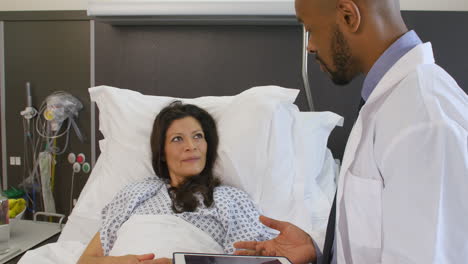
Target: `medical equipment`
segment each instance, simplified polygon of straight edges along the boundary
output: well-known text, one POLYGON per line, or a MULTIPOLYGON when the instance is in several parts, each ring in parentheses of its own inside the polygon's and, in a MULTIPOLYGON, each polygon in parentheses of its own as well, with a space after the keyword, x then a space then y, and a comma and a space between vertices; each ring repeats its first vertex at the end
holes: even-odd
POLYGON ((19 185, 28 190, 32 204, 30 210, 34 213, 38 206, 43 207, 44 212, 55 213, 55 203, 53 197, 53 189, 55 182, 55 157, 65 152, 69 143, 70 129, 73 128, 82 143, 84 140, 75 120, 78 116, 78 113, 83 107, 82 103, 76 98, 70 94, 62 91, 51 93, 42 103, 38 112, 32 107, 31 88, 31 84, 27 83, 26 87, 27 91, 27 106, 25 110, 21 112, 24 127, 25 171, 22 183, 19 185), (64 145, 61 149, 57 145, 57 139, 63 136, 66 136, 64 145), (36 199, 36 193, 42 193, 42 199, 36 199))
POLYGON ((50 152, 41 152, 39 155, 39 162, 41 181, 42 192, 44 203, 44 211, 46 212, 55 213, 56 211, 54 198, 52 192, 52 186, 51 179, 53 162, 52 158, 54 158, 50 152))
POLYGON ((36 121, 36 132, 42 137, 46 139, 55 139, 60 137, 66 135, 66 141, 65 145, 61 151, 55 148, 50 150, 55 154, 59 155, 64 153, 68 145, 69 137, 69 131, 72 126, 81 142, 85 141, 74 119, 78 117, 78 113, 83 107, 82 103, 75 97, 68 93, 59 91, 48 96, 41 106, 39 113, 38 123, 36 121), (63 124, 67 122, 64 121, 68 121, 65 130, 61 133, 59 133, 63 124))
POLYGON ((26 106, 24 110, 19 113, 23 118, 23 143, 24 149, 23 158, 24 162, 23 173, 23 177, 20 186, 26 189, 30 189, 32 198, 30 198, 32 202, 31 206, 34 213, 36 206, 36 190, 40 189, 37 183, 33 183, 34 175, 39 175, 38 167, 39 163, 38 158, 38 148, 40 141, 35 137, 37 136, 34 129, 35 120, 34 119, 38 113, 36 109, 32 105, 31 87, 31 83, 27 81, 26 86, 26 106))
POLYGON ((26 85, 27 103, 26 109, 20 112, 20 113, 25 119, 29 120, 33 118, 37 115, 37 110, 33 107, 32 106, 31 86, 30 82, 27 82, 26 85))
POLYGON ((70 192, 69 207, 69 214, 71 214, 73 207, 73 194, 75 174, 79 172, 80 171, 80 167, 79 163, 74 162, 72 169, 71 186, 70 192))
POLYGON ((68 157, 67 158, 68 162, 72 165, 72 175, 71 179, 70 198, 69 204, 70 206, 70 214, 72 210, 74 205, 73 200, 74 202, 73 196, 74 184, 75 174, 80 172, 81 170, 85 173, 89 173, 91 171, 91 167, 89 163, 85 161, 86 157, 85 157, 84 153, 79 153, 81 154, 76 155, 73 153, 69 153, 68 157))
POLYGON ((26 86, 26 106, 24 110, 19 113, 23 118, 23 135, 24 155, 23 157, 24 163, 23 182, 25 179, 25 177, 31 174, 33 169, 33 164, 36 164, 35 155, 37 146, 36 143, 35 134, 33 129, 31 129, 31 123, 34 124, 33 118, 37 116, 37 111, 32 105, 31 87, 31 83, 27 81, 26 86))

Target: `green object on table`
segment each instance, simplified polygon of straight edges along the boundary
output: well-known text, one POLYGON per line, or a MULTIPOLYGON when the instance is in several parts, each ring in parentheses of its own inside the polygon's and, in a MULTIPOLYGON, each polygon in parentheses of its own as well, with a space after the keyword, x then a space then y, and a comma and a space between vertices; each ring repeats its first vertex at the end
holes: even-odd
POLYGON ((23 190, 12 187, 13 188, 8 189, 3 192, 6 197, 10 199, 16 199, 24 197, 25 193, 23 190))

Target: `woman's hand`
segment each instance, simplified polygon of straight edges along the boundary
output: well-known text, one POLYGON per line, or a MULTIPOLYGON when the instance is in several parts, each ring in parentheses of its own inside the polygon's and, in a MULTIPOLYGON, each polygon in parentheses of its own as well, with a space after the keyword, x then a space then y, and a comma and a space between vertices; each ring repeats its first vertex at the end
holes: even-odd
POLYGON ((101 233, 97 232, 87 247, 78 261, 77 264, 172 264, 172 259, 164 258, 154 259, 156 255, 152 253, 139 255, 110 256, 104 256, 104 254, 100 239, 100 234, 101 233))
POLYGON ((135 255, 113 256, 111 256, 94 258, 94 263, 125 264, 172 264, 172 260, 167 258, 164 258, 154 259, 155 255, 153 253, 149 253, 151 254, 135 255))
POLYGON ((153 263, 155 255, 151 253, 150 254, 136 255, 128 255, 112 257, 106 257, 114 264, 131 264, 148 263, 153 263))
POLYGON ((167 258, 154 259, 155 255, 151 253, 150 254, 136 255, 112 256, 90 257, 86 257, 82 260, 85 262, 77 262, 82 263, 105 264, 172 264, 172 260, 167 258))
POLYGON ((172 259, 166 258, 161 258, 153 260, 148 260, 140 262, 142 264, 172 264, 172 259))
POLYGON ((153 261, 154 259, 154 255, 155 254, 151 253, 150 254, 138 255, 129 255, 114 257, 115 256, 110 257, 99 257, 103 260, 107 258, 109 262, 109 263, 118 264, 129 264, 148 263, 152 263, 150 262, 145 262, 148 261, 153 261))
POLYGON ((238 250, 234 253, 237 255, 250 255, 273 256, 283 256, 288 258, 292 263, 297 264, 309 263, 316 260, 316 253, 314 244, 311 237, 301 229, 291 223, 278 221, 261 215, 260 220, 264 225, 277 230, 281 233, 275 238, 271 240, 259 242, 257 241, 243 241, 234 243, 234 247, 238 250))

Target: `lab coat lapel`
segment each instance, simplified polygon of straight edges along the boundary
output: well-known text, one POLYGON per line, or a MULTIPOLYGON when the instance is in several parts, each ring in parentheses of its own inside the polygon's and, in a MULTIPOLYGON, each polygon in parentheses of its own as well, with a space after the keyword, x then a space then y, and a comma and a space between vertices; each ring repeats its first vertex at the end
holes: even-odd
POLYGON ((338 262, 339 264, 342 257, 349 262, 346 263, 352 263, 351 253, 348 242, 348 226, 346 214, 345 210, 343 208, 344 204, 342 200, 345 181, 345 175, 349 168, 352 162, 353 158, 355 154, 361 138, 362 132, 362 123, 361 117, 360 113, 352 129, 347 143, 339 176, 338 181, 336 207, 336 219, 335 240, 336 238, 335 254, 337 254, 338 262))
POLYGON ((377 85, 373 92, 371 94, 366 103, 363 107, 363 109, 368 108, 382 96, 389 93, 395 86, 411 72, 415 70, 419 65, 428 64, 433 64, 434 60, 431 43, 429 42, 417 46, 411 50, 399 60, 395 64, 383 77, 377 85))

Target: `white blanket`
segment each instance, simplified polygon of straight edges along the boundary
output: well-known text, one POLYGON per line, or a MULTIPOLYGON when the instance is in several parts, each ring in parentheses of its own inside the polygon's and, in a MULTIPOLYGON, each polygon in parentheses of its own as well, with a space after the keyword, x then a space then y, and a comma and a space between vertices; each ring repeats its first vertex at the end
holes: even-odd
POLYGON ((203 231, 189 223, 178 217, 170 215, 157 216, 153 215, 134 215, 122 225, 118 232, 117 239, 109 255, 116 256, 130 254, 139 254, 154 253, 157 258, 165 257, 172 258, 172 252, 224 253, 223 249, 213 238, 203 231))
POLYGON ((76 263, 87 245, 81 242, 77 241, 63 241, 65 242, 54 243, 48 244, 34 250, 27 251, 17 264, 76 264, 76 263))
MULTIPOLYGON (((215 253, 224 253, 223 248, 213 239, 206 233, 176 216, 166 215, 162 216, 148 215, 134 215, 118 230, 118 237, 109 255, 116 256, 130 254, 136 254, 155 253, 156 257, 159 258, 165 257, 172 258, 172 252, 192 252, 215 253)), ((49 244, 34 250, 28 251, 19 262, 19 264, 75 264, 87 245, 77 241, 64 241, 61 242, 49 244)))

